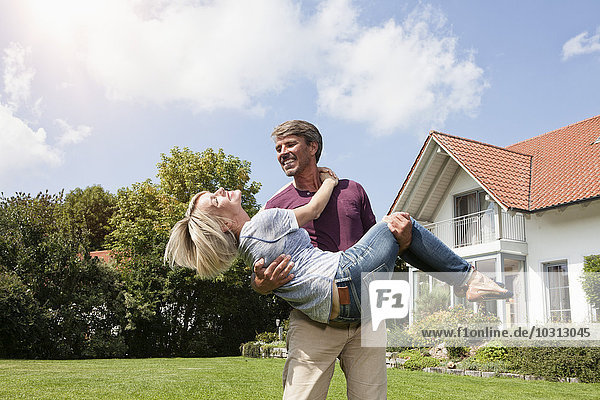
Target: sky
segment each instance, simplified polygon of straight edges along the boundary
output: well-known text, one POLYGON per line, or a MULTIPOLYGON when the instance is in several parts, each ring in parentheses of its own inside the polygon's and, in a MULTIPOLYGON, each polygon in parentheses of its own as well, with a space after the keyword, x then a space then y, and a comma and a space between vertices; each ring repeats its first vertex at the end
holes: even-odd
POLYGON ((200 152, 208 148, 219 148, 252 164, 252 179, 263 184, 256 200, 263 205, 277 189, 289 182, 277 162, 270 133, 279 124, 292 118, 313 122, 323 134, 324 148, 320 164, 331 168, 342 178, 350 178, 364 185, 378 219, 387 213, 431 129, 500 146, 506 146, 600 114, 600 1, 573 0, 519 1, 449 0, 413 1, 389 0, 354 1, 231 0, 100 0, 0 0, 0 191, 4 194, 50 192, 100 185, 111 193, 147 179, 155 180, 160 155, 179 145, 200 152))

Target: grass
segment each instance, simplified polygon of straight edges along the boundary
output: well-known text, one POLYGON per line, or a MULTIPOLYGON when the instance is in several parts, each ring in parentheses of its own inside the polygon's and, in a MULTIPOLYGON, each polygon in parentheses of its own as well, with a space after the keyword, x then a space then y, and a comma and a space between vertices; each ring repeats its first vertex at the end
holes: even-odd
MULTIPOLYGON (((23 399, 257 399, 280 399, 282 395, 281 374, 284 362, 280 359, 250 359, 239 357, 188 359, 133 359, 56 361, 48 360, 0 360, 0 398, 23 399)), ((499 378, 482 378, 437 374, 393 369, 388 371, 388 399, 449 399, 482 398, 509 399, 597 399, 600 392, 600 384, 575 384, 499 378)), ((341 370, 337 367, 327 399, 345 399, 345 381, 341 370)))

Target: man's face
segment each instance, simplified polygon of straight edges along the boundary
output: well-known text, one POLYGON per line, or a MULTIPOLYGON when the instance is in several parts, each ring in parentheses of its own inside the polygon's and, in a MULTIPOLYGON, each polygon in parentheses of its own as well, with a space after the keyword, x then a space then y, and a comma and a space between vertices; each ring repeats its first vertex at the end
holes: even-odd
POLYGON ((315 156, 318 146, 316 142, 307 143, 303 137, 299 137, 295 135, 288 135, 288 136, 276 138, 275 145, 278 160, 284 172, 288 176, 294 176, 297 174, 302 172, 306 167, 312 163, 316 163, 315 156))

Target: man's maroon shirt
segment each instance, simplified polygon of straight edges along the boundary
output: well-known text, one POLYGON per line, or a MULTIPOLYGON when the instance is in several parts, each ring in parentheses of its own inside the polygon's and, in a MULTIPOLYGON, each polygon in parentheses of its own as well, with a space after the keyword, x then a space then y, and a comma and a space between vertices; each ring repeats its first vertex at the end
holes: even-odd
MULTIPOLYGON (((313 245, 323 250, 335 252, 344 251, 355 244, 376 222, 368 197, 361 185, 351 180, 340 180, 338 184, 334 189, 330 200, 319 218, 302 226, 308 231, 313 245)), ((302 191, 295 188, 292 183, 274 196, 266 203, 265 208, 276 208, 293 209, 308 203, 315 192, 302 191)))

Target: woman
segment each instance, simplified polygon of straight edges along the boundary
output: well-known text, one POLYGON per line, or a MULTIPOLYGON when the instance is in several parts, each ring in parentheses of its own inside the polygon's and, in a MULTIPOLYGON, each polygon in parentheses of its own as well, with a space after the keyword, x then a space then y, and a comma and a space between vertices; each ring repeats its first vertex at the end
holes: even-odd
MULTIPOLYGON (((294 265, 292 271, 295 278, 273 292, 315 321, 326 323, 330 321, 355 321, 360 319, 360 285, 362 272, 393 271, 399 248, 395 238, 385 222, 378 223, 369 230, 359 242, 344 252, 326 252, 312 246, 308 233, 300 227, 321 215, 338 181, 334 173, 325 168, 320 168, 322 184, 308 204, 292 210, 270 209, 259 212, 251 219, 241 206, 241 191, 225 191, 222 187, 214 193, 202 192, 195 195, 190 202, 185 218, 177 223, 172 230, 165 252, 165 260, 172 265, 176 264, 194 269, 204 278, 216 276, 228 269, 234 257, 239 253, 251 266, 258 258, 264 258, 266 266, 280 254, 289 254, 294 265), (349 287, 350 301, 340 301, 337 288, 349 287)), ((464 291, 469 301, 476 301, 512 297, 511 293, 477 271, 419 224, 412 219, 412 241, 408 249, 400 255, 408 263, 429 273, 439 273, 436 277, 458 288, 457 292, 464 291)))

